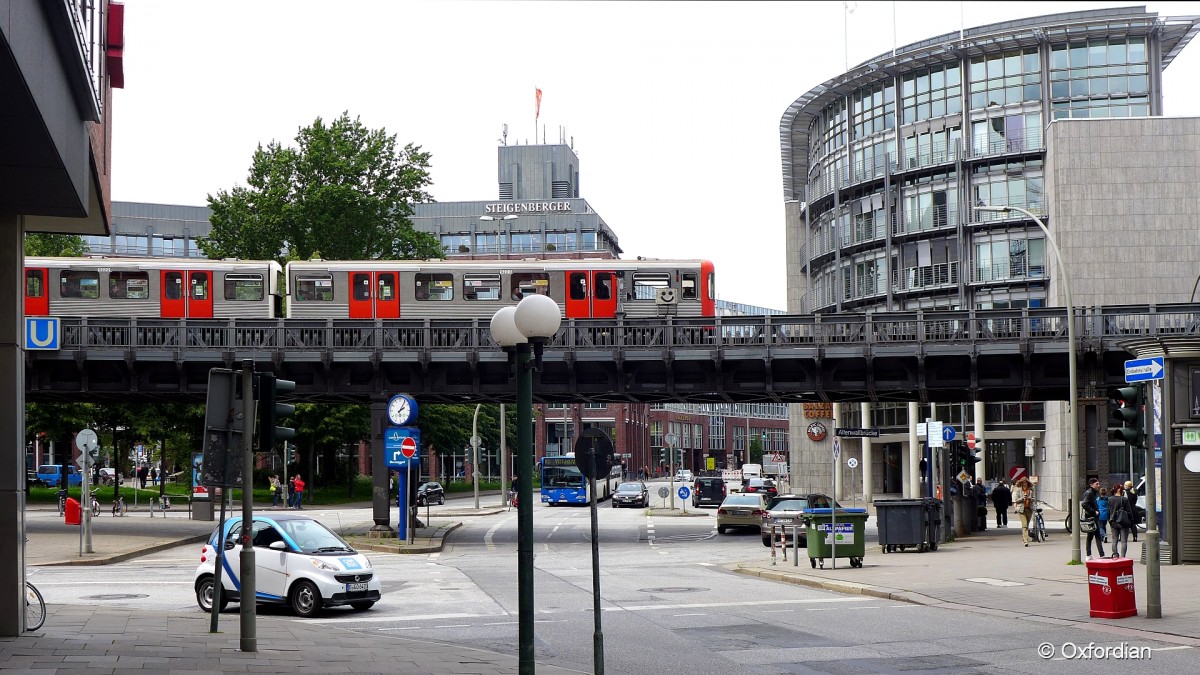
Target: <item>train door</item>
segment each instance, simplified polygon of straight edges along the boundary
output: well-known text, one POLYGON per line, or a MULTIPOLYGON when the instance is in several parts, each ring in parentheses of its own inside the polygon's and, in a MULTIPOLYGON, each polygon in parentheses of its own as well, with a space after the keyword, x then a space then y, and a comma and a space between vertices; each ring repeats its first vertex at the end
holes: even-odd
POLYGON ((213 318, 212 272, 207 270, 160 270, 160 310, 162 318, 189 318, 202 319, 213 318))
POLYGON ((349 318, 358 319, 390 319, 399 318, 400 314, 398 274, 393 272, 350 271, 348 275, 349 301, 349 318))
POLYGON ((25 275, 24 315, 29 316, 49 316, 49 301, 48 268, 25 268, 25 275))
POLYGON ((617 303, 616 280, 613 271, 578 270, 565 272, 566 291, 565 310, 566 318, 615 318, 617 303))

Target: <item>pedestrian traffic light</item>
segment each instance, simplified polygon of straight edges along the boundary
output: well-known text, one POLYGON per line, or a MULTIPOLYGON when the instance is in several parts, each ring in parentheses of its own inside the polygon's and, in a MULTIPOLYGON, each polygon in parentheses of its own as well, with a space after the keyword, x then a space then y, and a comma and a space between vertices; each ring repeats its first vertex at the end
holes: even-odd
POLYGON ((675 464, 682 467, 684 458, 684 450, 680 448, 681 449, 675 449, 675 464))
POLYGON ((295 444, 290 442, 285 442, 285 465, 289 465, 296 462, 296 452, 297 448, 295 444))
POLYGON ((1116 400, 1120 405, 1113 413, 1115 418, 1122 423, 1122 427, 1111 431, 1111 438, 1137 448, 1146 448, 1144 407, 1145 401, 1143 385, 1132 385, 1116 389, 1110 394, 1110 398, 1116 400))
POLYGON ((669 449, 663 446, 660 450, 660 464, 664 465, 668 463, 668 455, 669 449))
POLYGON ((277 394, 295 391, 296 385, 294 381, 276 378, 272 373, 262 373, 258 376, 260 380, 259 417, 259 452, 271 452, 277 440, 287 441, 295 437, 295 431, 292 427, 277 426, 278 419, 294 415, 295 405, 277 402, 277 394))

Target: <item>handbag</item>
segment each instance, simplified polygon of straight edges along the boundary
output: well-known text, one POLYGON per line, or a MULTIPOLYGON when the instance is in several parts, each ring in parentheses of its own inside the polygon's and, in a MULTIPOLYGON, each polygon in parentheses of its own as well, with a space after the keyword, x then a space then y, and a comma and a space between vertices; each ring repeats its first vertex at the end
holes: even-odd
POLYGON ((1081 517, 1080 522, 1080 532, 1089 533, 1097 531, 1098 525, 1096 519, 1086 515, 1081 517))

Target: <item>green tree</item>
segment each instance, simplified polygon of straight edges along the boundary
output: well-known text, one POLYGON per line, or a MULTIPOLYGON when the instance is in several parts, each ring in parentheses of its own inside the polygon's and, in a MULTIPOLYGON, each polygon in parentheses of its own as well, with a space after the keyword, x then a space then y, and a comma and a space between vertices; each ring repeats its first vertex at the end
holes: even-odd
POLYGON ((89 249, 82 236, 66 234, 26 233, 25 238, 24 252, 26 256, 52 256, 75 257, 83 256, 89 249))
POLYGON ((260 144, 253 156, 246 187, 239 186, 207 196, 211 210, 211 234, 197 243, 209 258, 235 257, 264 260, 309 259, 317 254, 329 260, 441 258, 445 254, 436 236, 414 230, 410 218, 414 203, 433 201, 425 190, 431 183, 429 168, 430 155, 411 143, 399 149, 395 135, 367 128, 345 112, 328 125, 319 117, 294 138, 298 147, 285 147, 274 140, 265 148, 260 144))

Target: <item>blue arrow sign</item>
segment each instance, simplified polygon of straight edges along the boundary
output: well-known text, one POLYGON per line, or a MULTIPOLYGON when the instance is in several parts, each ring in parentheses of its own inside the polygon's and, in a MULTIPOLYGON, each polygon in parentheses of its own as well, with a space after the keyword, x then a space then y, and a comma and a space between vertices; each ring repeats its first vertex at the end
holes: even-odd
POLYGON ((678 489, 677 493, 680 499, 687 500, 690 496, 690 489, 686 486, 682 486, 678 489))
POLYGON ((1164 357, 1153 357, 1151 358, 1129 360, 1125 361, 1125 382, 1130 383, 1163 379, 1164 375, 1164 357))
POLYGON ((385 463, 388 468, 405 469, 411 465, 419 466, 420 456, 420 429, 415 427, 389 427, 384 431, 385 449, 385 463), (406 457, 403 451, 407 445, 411 452, 411 457, 406 457))
POLYGON ((945 442, 950 442, 955 440, 957 432, 952 426, 947 425, 943 426, 942 437, 945 442))

